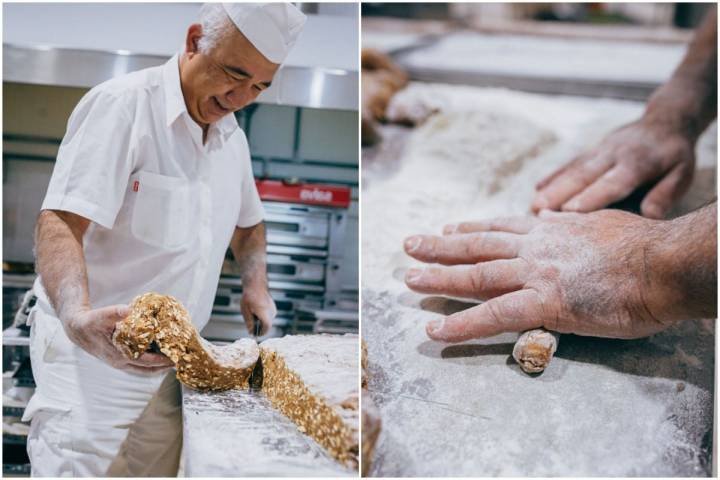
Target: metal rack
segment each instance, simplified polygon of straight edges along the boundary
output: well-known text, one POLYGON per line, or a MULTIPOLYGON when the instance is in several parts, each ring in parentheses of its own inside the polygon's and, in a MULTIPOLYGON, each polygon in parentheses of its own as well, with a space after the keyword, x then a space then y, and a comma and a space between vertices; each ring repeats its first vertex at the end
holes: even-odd
MULTIPOLYGON (((340 269, 344 254, 347 213, 346 207, 351 193, 348 188, 312 185, 286 185, 276 181, 257 181, 266 214, 267 254, 269 290, 279 310, 272 329, 265 337, 277 336, 287 333, 342 333, 358 331, 357 293, 342 291, 340 269), (332 198, 333 193, 345 196, 340 202, 332 198), (315 204, 305 204, 313 195, 306 192, 314 192, 315 204)), ((235 264, 229 255, 223 268, 210 321, 202 333, 206 338, 222 341, 231 341, 247 335, 240 309, 242 282, 235 264)))

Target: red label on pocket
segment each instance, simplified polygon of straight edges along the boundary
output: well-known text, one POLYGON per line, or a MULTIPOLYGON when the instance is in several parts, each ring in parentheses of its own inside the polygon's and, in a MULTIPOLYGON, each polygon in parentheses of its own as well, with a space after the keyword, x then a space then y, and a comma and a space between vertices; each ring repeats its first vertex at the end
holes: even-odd
POLYGON ((139 186, 139 181, 135 180, 133 186, 133 190, 134 192, 138 192, 139 186))

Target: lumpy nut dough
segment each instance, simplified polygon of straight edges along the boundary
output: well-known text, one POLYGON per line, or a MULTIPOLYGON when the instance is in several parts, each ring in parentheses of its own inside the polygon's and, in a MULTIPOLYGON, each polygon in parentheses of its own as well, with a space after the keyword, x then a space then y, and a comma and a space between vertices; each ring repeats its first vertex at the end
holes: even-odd
POLYGON ((266 340, 259 349, 254 340, 243 339, 227 346, 216 346, 203 339, 192 324, 187 311, 180 302, 170 296, 148 293, 138 297, 132 302, 130 315, 116 325, 112 341, 130 358, 138 358, 154 344, 175 363, 179 381, 194 389, 215 391, 248 387, 249 376, 260 357, 262 364, 262 391, 276 408, 293 421, 300 431, 312 437, 338 461, 352 468, 358 467, 358 335, 310 335, 288 336, 266 340))
POLYGON ((188 312, 179 301, 172 297, 155 293, 148 293, 137 297, 132 302, 130 315, 124 320, 117 323, 112 339, 126 356, 135 359, 148 351, 154 342, 161 352, 174 362, 177 372, 177 379, 184 384, 195 389, 219 391, 237 388, 247 388, 250 375, 259 357, 259 351, 256 341, 249 339, 242 339, 226 346, 215 346, 201 337, 191 322, 188 312))
POLYGON ((525 373, 538 373, 543 371, 549 364, 557 348, 559 341, 559 334, 543 329, 534 329, 525 332, 518 338, 513 349, 513 357, 519 364, 525 373))
POLYGON ((260 354, 264 374, 262 390, 274 406, 293 421, 300 431, 312 437, 340 462, 352 468, 358 468, 358 429, 359 413, 358 382, 358 336, 353 334, 337 335, 296 335, 269 339, 261 343, 260 354))

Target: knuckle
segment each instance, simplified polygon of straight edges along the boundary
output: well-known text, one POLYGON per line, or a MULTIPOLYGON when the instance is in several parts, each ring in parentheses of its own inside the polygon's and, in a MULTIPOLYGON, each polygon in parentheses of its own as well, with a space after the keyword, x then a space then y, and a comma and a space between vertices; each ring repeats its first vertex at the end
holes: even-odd
POLYGON ((490 326, 496 331, 500 330, 502 326, 502 319, 504 318, 503 307, 501 302, 492 301, 486 303, 487 321, 490 326))

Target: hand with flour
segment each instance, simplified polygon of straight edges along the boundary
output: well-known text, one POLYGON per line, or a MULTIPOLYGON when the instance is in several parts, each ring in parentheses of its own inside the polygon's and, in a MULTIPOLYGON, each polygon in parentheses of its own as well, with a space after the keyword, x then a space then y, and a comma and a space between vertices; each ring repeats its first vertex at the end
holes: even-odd
POLYGON ((583 212, 595 211, 625 198, 640 186, 654 185, 642 201, 641 213, 648 218, 664 218, 673 202, 683 195, 689 186, 693 175, 695 159, 694 152, 696 140, 717 115, 717 13, 714 7, 697 32, 683 60, 669 81, 653 93, 642 118, 611 133, 596 147, 584 153, 537 184, 537 193, 532 205, 534 212, 544 209, 583 212))
POLYGON ((91 310, 89 309, 83 310, 71 315, 63 321, 66 333, 71 341, 87 352, 115 368, 124 370, 143 375, 149 375, 168 370, 174 363, 164 355, 157 353, 145 352, 136 359, 128 359, 112 341, 112 336, 117 323, 125 319, 129 313, 129 308, 125 305, 116 305, 91 310))
POLYGON ((675 200, 687 191, 693 176, 695 163, 694 146, 696 138, 671 126, 643 119, 612 132, 598 146, 584 153, 536 185, 538 191, 532 205, 534 212, 544 209, 583 212, 594 211, 625 198, 640 186, 660 179, 644 198, 641 205, 641 213, 648 218, 663 218, 675 200))
POLYGON ((407 271, 405 282, 417 292, 487 300, 482 304, 428 324, 426 330, 432 339, 453 342, 542 327, 556 332, 619 338, 638 338, 654 334, 683 319, 716 316, 717 206, 713 204, 673 221, 652 220, 620 211, 608 210, 587 214, 541 211, 539 217, 514 217, 445 226, 443 236, 416 235, 405 239, 405 252, 421 262, 440 264, 407 271))

